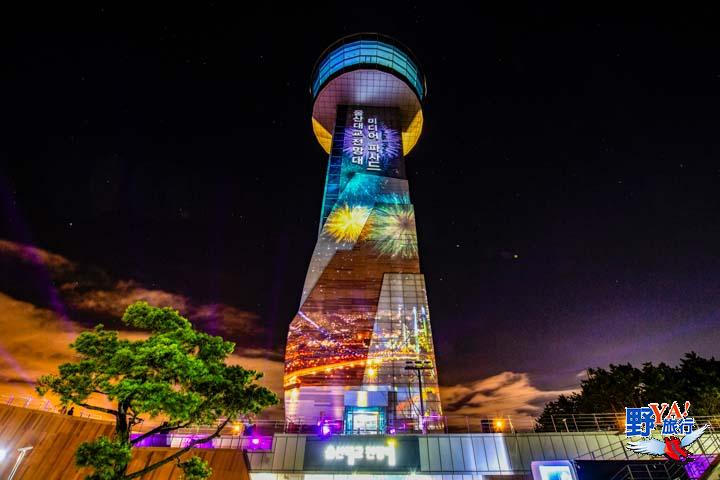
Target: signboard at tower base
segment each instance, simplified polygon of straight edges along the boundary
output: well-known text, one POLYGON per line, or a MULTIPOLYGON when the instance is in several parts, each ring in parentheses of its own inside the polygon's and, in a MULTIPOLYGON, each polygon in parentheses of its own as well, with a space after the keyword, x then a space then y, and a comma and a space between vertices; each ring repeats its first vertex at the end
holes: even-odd
POLYGON ((417 437, 400 437, 368 435, 368 436, 318 438, 308 437, 306 442, 303 470, 308 471, 371 472, 414 472, 420 469, 419 445, 417 437))

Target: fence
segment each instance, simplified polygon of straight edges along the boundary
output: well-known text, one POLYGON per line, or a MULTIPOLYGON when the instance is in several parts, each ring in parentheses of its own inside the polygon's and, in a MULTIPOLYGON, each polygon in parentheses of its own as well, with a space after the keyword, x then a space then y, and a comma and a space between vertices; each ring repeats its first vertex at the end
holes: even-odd
MULTIPOLYGON (((50 412, 68 414, 67 410, 64 411, 48 399, 36 397, 29 395, 0 395, 0 404, 45 411, 50 412)), ((100 415, 82 407, 73 407, 72 416, 77 416, 85 418, 98 419, 106 419, 109 417, 100 415)))
MULTIPOLYGON (((543 423, 538 423, 535 429, 539 431, 570 432, 609 431, 625 432, 625 412, 621 413, 572 414, 566 415, 550 415, 549 419, 543 419, 543 423)), ((720 430, 720 416, 694 416, 695 422, 698 427, 709 423, 714 430, 720 430)))
MULTIPOLYGON (((620 433, 625 431, 625 412, 620 413, 609 413, 552 415, 545 417, 541 423, 529 416, 482 416, 450 415, 427 417, 423 424, 426 433, 514 433, 534 431, 555 432, 582 432, 599 431, 620 433)), ((314 433, 317 429, 317 420, 305 421, 298 419, 294 422, 289 422, 284 419, 257 419, 253 421, 255 431, 260 435, 272 435, 276 433, 314 433)), ((20 407, 57 413, 64 413, 51 400, 30 395, 0 395, 0 403, 20 407)), ((720 415, 716 416, 695 416, 695 422, 699 426, 709 423, 714 431, 720 431, 720 415)), ((87 418, 110 420, 108 416, 80 407, 75 407, 73 415, 87 418)), ((422 429, 410 422, 391 427, 393 434, 418 433, 422 429)), ((177 433, 198 435, 204 433, 215 432, 213 426, 199 426, 178 431, 177 433)), ((149 420, 136 426, 133 430, 139 433, 145 432, 159 425, 158 421, 149 420)), ((242 423, 230 423, 223 433, 236 434, 245 432, 242 423)))

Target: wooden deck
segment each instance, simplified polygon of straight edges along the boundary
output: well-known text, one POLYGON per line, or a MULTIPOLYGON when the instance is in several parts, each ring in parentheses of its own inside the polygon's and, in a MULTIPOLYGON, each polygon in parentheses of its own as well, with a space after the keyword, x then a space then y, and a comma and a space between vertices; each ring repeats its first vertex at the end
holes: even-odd
MULTIPOLYGON (((53 480, 57 479, 72 480, 82 480, 88 472, 77 470, 74 463, 74 454, 79 444, 113 432, 113 425, 107 422, 76 417, 4 405, 0 405, 0 449, 7 450, 7 456, 0 464, 0 478, 7 478, 17 458, 17 448, 32 446, 33 448, 25 457, 16 475, 14 480, 53 480)), ((211 478, 215 480, 224 479, 250 480, 244 456, 241 450, 197 449, 183 456, 185 458, 196 455, 209 462, 214 473, 211 478)), ((128 472, 132 472, 172 454, 177 449, 165 448, 140 448, 134 450, 133 456, 128 472)), ((166 480, 175 479, 180 476, 180 471, 173 462, 141 478, 147 480, 166 480)))

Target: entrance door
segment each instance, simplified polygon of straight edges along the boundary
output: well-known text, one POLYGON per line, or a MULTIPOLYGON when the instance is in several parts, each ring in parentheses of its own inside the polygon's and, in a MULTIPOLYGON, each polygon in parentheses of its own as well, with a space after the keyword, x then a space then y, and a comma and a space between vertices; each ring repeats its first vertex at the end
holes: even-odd
POLYGON ((379 433, 379 417, 378 412, 370 412, 366 411, 364 412, 355 412, 353 415, 353 427, 354 433, 363 434, 375 434, 379 433))

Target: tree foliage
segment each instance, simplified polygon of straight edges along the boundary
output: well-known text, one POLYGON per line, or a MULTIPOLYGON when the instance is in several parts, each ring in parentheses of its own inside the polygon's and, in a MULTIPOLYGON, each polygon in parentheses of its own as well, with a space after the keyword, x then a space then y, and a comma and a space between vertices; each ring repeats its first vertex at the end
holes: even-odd
POLYGON ((558 427, 557 422, 572 414, 613 413, 624 412, 625 407, 642 407, 654 402, 690 401, 692 405, 692 413, 699 416, 720 414, 720 361, 712 357, 708 359, 701 357, 694 352, 686 353, 677 366, 673 367, 663 363, 656 365, 645 363, 640 369, 629 364, 619 365, 611 365, 606 369, 600 368, 588 369, 586 378, 582 380, 580 392, 567 395, 560 395, 558 399, 547 403, 543 411, 536 421, 536 430, 551 430, 558 427))
POLYGON ((115 419, 115 432, 112 438, 103 437, 82 444, 75 455, 78 467, 90 467, 94 470, 87 480, 115 480, 136 478, 169 462, 178 461, 186 479, 198 480, 210 476, 210 469, 198 458, 179 463, 180 456, 198 444, 206 442, 219 435, 228 422, 245 415, 257 413, 278 401, 276 395, 255 382, 263 376, 259 372, 225 364, 235 344, 193 329, 190 322, 173 309, 152 307, 145 302, 137 302, 127 308, 122 318, 123 323, 133 328, 151 331, 146 340, 129 340, 120 338, 117 331, 109 331, 99 324, 94 330, 81 333, 71 346, 77 353, 78 361, 59 365, 59 374, 39 378, 37 390, 42 395, 51 392, 59 395, 62 405, 75 405, 112 415, 115 419), (131 454, 131 447, 153 434, 170 432, 191 425, 217 425, 217 430, 209 436, 191 441, 189 445, 167 458, 136 472, 126 472, 131 454), (147 418, 162 418, 159 426, 134 439, 130 438, 131 429, 147 418), (105 398, 113 408, 98 405, 91 400, 99 396, 105 398))
POLYGON ((183 462, 179 462, 179 466, 183 472, 182 480, 203 480, 210 477, 212 473, 212 469, 203 461, 197 457, 193 457, 183 462))

